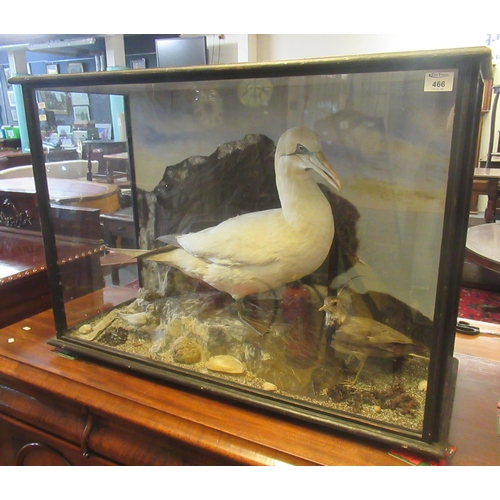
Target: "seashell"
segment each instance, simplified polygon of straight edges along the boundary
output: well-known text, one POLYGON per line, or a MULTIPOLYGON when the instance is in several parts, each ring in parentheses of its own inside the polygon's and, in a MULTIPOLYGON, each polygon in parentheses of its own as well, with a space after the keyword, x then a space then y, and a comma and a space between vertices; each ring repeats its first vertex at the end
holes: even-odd
POLYGON ((79 329, 79 333, 83 334, 87 334, 91 332, 92 330, 92 326, 88 324, 83 324, 79 329))
POLYGON ((185 337, 181 337, 174 341, 170 350, 173 361, 178 363, 189 364, 193 364, 199 361, 201 357, 201 352, 200 348, 196 342, 185 337))
POLYGON ((268 382, 264 382, 262 387, 264 391, 275 391, 278 389, 276 385, 272 383, 268 382))
POLYGON ((212 357, 208 360, 206 364, 206 368, 212 371, 234 374, 241 374, 245 372, 245 368, 243 364, 236 358, 232 356, 228 355, 218 355, 212 357))
POLYGON ((119 313, 119 317, 131 325, 137 327, 144 326, 147 322, 148 317, 146 313, 140 312, 142 313, 125 314, 127 313, 119 313))

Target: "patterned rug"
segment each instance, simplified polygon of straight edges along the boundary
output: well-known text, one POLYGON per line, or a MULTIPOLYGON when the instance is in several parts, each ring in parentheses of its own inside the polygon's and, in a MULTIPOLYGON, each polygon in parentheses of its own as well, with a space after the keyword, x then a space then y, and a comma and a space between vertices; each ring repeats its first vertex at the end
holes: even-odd
POLYGON ((500 293, 477 289, 469 288, 462 288, 460 293, 459 310, 459 317, 462 318, 493 323, 500 324, 500 293))

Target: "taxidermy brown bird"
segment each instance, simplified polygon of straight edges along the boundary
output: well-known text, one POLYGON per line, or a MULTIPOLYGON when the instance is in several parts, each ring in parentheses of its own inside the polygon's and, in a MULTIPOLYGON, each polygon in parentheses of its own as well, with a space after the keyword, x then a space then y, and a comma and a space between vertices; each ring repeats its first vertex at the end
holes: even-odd
POLYGON ((360 361, 355 378, 349 385, 355 385, 368 357, 387 358, 399 358, 411 355, 424 355, 428 352, 426 347, 403 334, 384 324, 370 318, 348 315, 349 301, 340 297, 340 293, 335 296, 327 296, 320 310, 325 312, 325 326, 335 329, 331 345, 336 352, 353 356, 360 361))

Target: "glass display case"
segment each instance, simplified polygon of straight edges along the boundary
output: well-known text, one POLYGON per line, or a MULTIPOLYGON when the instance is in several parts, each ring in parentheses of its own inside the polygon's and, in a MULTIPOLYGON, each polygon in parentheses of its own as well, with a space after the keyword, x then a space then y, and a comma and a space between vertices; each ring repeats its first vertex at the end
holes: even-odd
POLYGON ((487 48, 461 49, 249 64, 17 77, 11 82, 22 86, 27 111, 32 155, 49 272, 56 329, 53 345, 105 362, 281 414, 435 455, 445 454, 457 367, 453 348, 473 170, 475 163, 484 78, 491 78, 491 54, 487 48), (108 96, 123 99, 132 207, 130 213, 137 248, 110 247, 105 259, 128 259, 134 280, 120 279, 120 286, 128 290, 123 303, 76 321, 71 313, 74 301, 64 301, 53 229, 38 116, 41 91, 108 96))

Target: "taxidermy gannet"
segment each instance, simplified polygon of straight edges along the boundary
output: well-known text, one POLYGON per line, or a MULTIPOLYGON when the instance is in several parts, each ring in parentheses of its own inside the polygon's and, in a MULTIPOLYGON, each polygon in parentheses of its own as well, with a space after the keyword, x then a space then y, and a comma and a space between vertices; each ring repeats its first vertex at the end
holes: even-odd
POLYGON ((251 294, 267 291, 297 280, 317 270, 327 257, 334 237, 334 222, 330 205, 314 179, 313 172, 317 172, 333 187, 340 189, 341 184, 337 175, 322 153, 318 138, 314 132, 305 128, 294 128, 285 132, 278 142, 275 155, 275 173, 281 208, 245 214, 231 218, 217 225, 195 233, 160 237, 159 240, 180 247, 151 255, 149 259, 166 263, 181 270, 188 275, 205 282, 217 289, 228 293, 237 300, 251 294))
POLYGON ((314 132, 306 128, 293 128, 286 131, 278 141, 275 156, 275 171, 277 187, 281 208, 249 213, 231 218, 215 226, 193 233, 163 236, 158 239, 172 245, 152 253, 146 258, 173 266, 191 277, 204 281, 213 287, 229 294, 238 301, 248 295, 271 290, 304 277, 317 270, 327 257, 334 237, 334 221, 331 206, 314 179, 313 172, 317 173, 330 185, 338 190, 342 187, 339 177, 323 155, 318 137, 314 132))

